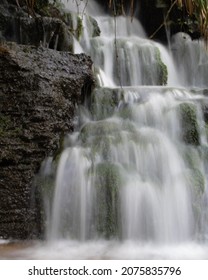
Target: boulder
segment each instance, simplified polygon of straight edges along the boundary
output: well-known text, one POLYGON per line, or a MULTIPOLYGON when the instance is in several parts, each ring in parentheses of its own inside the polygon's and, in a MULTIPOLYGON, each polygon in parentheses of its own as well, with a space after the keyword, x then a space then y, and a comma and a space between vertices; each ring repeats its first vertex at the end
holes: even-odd
POLYGON ((89 93, 94 82, 91 68, 93 63, 90 58, 84 54, 74 55, 68 52, 59 52, 48 48, 22 45, 18 45, 14 43, 5 43, 0 45, 0 157, 0 237, 22 239, 35 237, 39 236, 41 232, 40 215, 40 200, 38 195, 38 189, 33 190, 32 185, 33 178, 38 171, 42 162, 46 157, 54 154, 59 149, 60 141, 66 133, 73 131, 73 122, 77 105, 82 102, 84 94, 89 93))

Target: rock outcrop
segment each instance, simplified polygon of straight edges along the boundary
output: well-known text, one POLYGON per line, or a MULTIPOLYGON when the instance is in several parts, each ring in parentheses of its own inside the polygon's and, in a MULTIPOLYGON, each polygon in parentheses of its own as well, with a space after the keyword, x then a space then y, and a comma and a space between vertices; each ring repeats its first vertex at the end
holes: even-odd
POLYGON ((73 123, 76 107, 82 100, 85 93, 90 91, 93 83, 92 64, 90 58, 85 55, 74 55, 68 52, 73 49, 73 36, 72 15, 61 12, 52 5, 45 5, 43 10, 40 6, 41 15, 36 13, 36 17, 30 17, 24 1, 19 1, 19 8, 14 0, 3 0, 0 4, 0 238, 9 238, 22 239, 40 236, 41 231, 40 216, 40 201, 37 188, 33 191, 32 184, 33 178, 38 171, 43 160, 49 155, 53 155, 59 149, 60 141, 65 134, 73 130, 73 123))
POLYGON ((73 33, 71 32, 72 28, 71 26, 67 26, 67 24, 60 19, 61 15, 59 14, 54 17, 50 17, 50 11, 48 11, 49 17, 37 15, 37 17, 32 17, 28 15, 27 10, 25 6, 18 8, 14 0, 14 3, 0 3, 0 37, 1 41, 11 41, 20 44, 33 45, 38 46, 42 45, 42 46, 61 51, 72 51, 73 47, 73 33))
POLYGON ((32 181, 40 166, 45 157, 54 153, 58 149, 61 137, 66 133, 73 130, 73 121, 76 105, 80 103, 85 92, 90 91, 93 83, 93 78, 91 69, 92 63, 89 57, 83 54, 79 55, 74 55, 67 52, 60 52, 41 47, 18 45, 14 43, 5 43, 0 46, 0 159, 0 238, 11 238, 24 239, 38 236, 40 232, 37 202, 32 193, 32 181))
MULTIPOLYGON (((38 10, 41 14, 36 13, 36 17, 29 16, 24 0, 21 7, 17 7, 15 0, 4 0, 0 5, 0 41, 8 41, 15 42, 19 44, 41 46, 62 51, 69 51, 73 52, 73 43, 75 38, 79 40, 83 34, 83 18, 76 13, 57 8, 53 5, 49 4, 43 8, 38 10)), ((86 16, 87 26, 88 32, 90 32, 92 37, 99 36, 100 30, 96 21, 96 20, 89 16, 86 16)))

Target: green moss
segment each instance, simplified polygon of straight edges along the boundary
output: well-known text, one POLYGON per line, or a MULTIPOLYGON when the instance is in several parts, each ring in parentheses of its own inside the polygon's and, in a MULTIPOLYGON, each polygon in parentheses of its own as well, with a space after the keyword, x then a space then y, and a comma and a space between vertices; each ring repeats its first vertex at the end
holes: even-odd
POLYGON ((142 140, 140 135, 133 124, 131 122, 125 121, 122 122, 111 119, 106 119, 108 120, 103 120, 95 122, 91 122, 84 125, 81 130, 80 132, 79 139, 84 145, 89 146, 93 149, 97 146, 101 146, 102 144, 107 145, 107 146, 121 143, 123 138, 124 134, 126 139, 127 138, 132 141, 137 142, 137 143, 142 140))
POLYGON ((191 168, 193 169, 188 169, 186 175, 186 180, 190 189, 192 193, 192 203, 193 211, 195 218, 196 222, 201 216, 201 204, 203 196, 205 189, 205 179, 202 171, 198 168, 191 168))
POLYGON ((90 147, 90 158, 93 160, 98 156, 105 160, 112 160, 112 150, 114 149, 124 141, 130 141, 136 143, 136 144, 144 141, 141 136, 132 124, 132 123, 127 121, 121 122, 114 122, 111 120, 106 120, 104 121, 92 122, 85 125, 81 130, 79 137, 79 141, 81 141, 81 145, 83 145, 86 147, 90 147))
POLYGON ((109 238, 118 235, 118 202, 119 198, 118 191, 120 187, 122 182, 121 177, 121 173, 118 165, 109 162, 105 162, 97 165, 95 169, 95 178, 96 178, 95 182, 97 193, 97 199, 96 220, 97 228, 98 232, 102 234, 104 237, 109 238))
POLYGON ((121 118, 126 119, 132 119, 133 115, 133 110, 134 106, 139 106, 136 104, 137 105, 133 104, 130 104, 126 103, 128 104, 123 104, 122 107, 119 108, 119 110, 118 114, 121 118))
POLYGON ((188 173, 187 173, 189 184, 191 188, 193 197, 192 205, 196 221, 201 217, 201 200, 203 196, 205 188, 205 179, 202 172, 198 169, 196 168, 194 169, 190 169, 188 173))
POLYGON ((76 38, 79 40, 81 38, 83 31, 83 25, 82 18, 78 16, 77 19, 77 25, 75 33, 76 31, 76 38))
POLYGON ((197 146, 200 144, 199 127, 197 121, 197 114, 196 105, 191 103, 181 103, 178 108, 180 116, 181 121, 182 133, 182 138, 186 144, 189 144, 197 146))
POLYGON ((97 119, 103 119, 109 117, 113 115, 115 111, 118 106, 120 98, 120 92, 119 92, 116 90, 105 88, 101 88, 93 91, 92 95, 91 102, 90 110, 93 116, 97 119))
POLYGON ((84 145, 91 148, 91 158, 93 159, 98 155, 102 157, 102 159, 109 160, 111 157, 111 149, 113 145, 115 145, 121 141, 121 137, 119 132, 119 128, 118 126, 111 123, 101 121, 101 122, 94 123, 88 124, 82 129, 79 139, 81 140, 84 145))
POLYGON ((197 167, 200 165, 201 161, 200 151, 194 146, 191 146, 189 145, 182 148, 181 153, 187 166, 191 169, 199 168, 197 167))
POLYGON ((159 82, 160 85, 167 85, 168 77, 168 72, 167 67, 163 62, 161 58, 160 50, 157 47, 156 49, 156 59, 158 63, 158 64, 159 82))
POLYGON ((92 140, 91 146, 92 148, 92 157, 94 158, 98 154, 105 160, 110 160, 111 156, 111 147, 115 144, 116 140, 116 138, 114 137, 108 136, 110 137, 104 136, 105 137, 99 136, 98 137, 94 137, 92 140))
POLYGON ((89 142, 93 136, 99 137, 100 136, 109 135, 119 131, 121 128, 120 124, 112 121, 106 120, 107 121, 90 122, 83 126, 80 132, 80 134, 79 139, 84 143, 89 143, 89 142))
POLYGON ((191 172, 191 182, 194 189, 197 195, 202 195, 200 194, 204 193, 205 187, 205 182, 204 177, 202 173, 199 169, 192 169, 191 172))

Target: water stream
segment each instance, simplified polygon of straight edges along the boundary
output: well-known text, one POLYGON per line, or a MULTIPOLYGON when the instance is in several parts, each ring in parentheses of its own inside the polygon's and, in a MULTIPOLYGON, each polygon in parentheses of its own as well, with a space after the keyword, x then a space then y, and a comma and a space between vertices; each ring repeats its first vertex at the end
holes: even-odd
MULTIPOLYGON (((64 144, 65 148, 60 156, 57 168, 51 159, 47 159, 42 168, 42 174, 47 182, 54 186, 51 197, 47 194, 45 200, 46 214, 46 242, 21 250, 20 257, 30 258, 89 259, 87 258, 130 259, 207 259, 208 217, 208 193, 207 182, 208 157, 207 126, 205 116, 208 100, 206 96, 208 83, 207 77, 208 67, 208 56, 202 42, 194 42, 184 34, 177 34, 172 40, 171 53, 163 46, 147 38, 139 22, 135 19, 131 22, 129 18, 119 17, 116 21, 116 33, 114 19, 99 12, 91 5, 88 10, 96 19, 101 30, 101 37, 92 37, 87 18, 83 15, 84 34, 75 45, 75 53, 83 50, 91 56, 94 64, 98 85, 92 94, 79 109, 75 133, 67 136, 64 144), (51 184, 51 177, 56 178, 51 184)), ((66 7, 71 8, 73 3, 65 1, 66 7)))

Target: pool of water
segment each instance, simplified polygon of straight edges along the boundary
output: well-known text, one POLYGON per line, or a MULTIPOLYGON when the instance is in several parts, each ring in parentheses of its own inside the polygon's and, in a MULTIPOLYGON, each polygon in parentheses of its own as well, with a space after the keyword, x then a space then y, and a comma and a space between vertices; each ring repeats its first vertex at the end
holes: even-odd
POLYGON ((197 260, 208 259, 208 244, 186 243, 177 244, 157 245, 150 243, 141 244, 130 241, 123 242, 102 240, 83 242, 61 240, 56 242, 42 242, 38 241, 26 242, 0 242, 0 259, 5 259, 12 260, 16 259, 41 260, 53 259, 62 260, 66 259, 77 260, 85 259, 93 260, 91 259, 100 260, 112 260, 121 259, 131 260, 135 259, 146 260, 159 260, 163 259, 182 260, 197 260))

